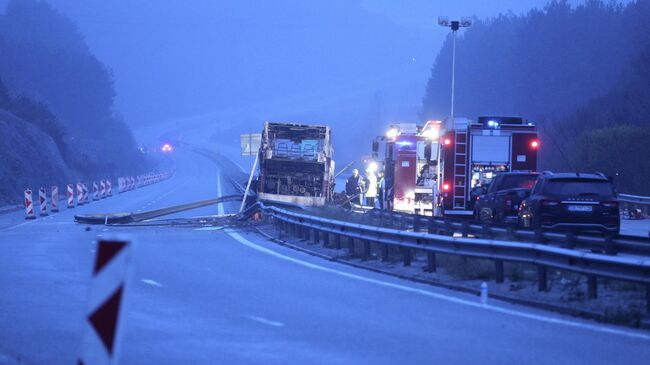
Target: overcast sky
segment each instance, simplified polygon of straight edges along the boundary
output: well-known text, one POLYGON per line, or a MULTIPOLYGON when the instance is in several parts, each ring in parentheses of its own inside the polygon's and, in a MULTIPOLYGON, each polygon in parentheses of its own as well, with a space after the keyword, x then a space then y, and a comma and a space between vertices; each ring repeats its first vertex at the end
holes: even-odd
POLYGON ((328 98, 331 94, 356 96, 360 93, 380 96, 388 113, 413 117, 422 96, 428 73, 446 31, 436 25, 437 15, 486 17, 511 10, 517 13, 545 4, 543 0, 462 0, 446 1, 424 0, 358 0, 298 1, 290 0, 224 2, 209 0, 177 1, 111 0, 48 0, 57 8, 76 22, 93 52, 113 70, 117 89, 117 107, 132 125, 161 118, 204 113, 227 106, 271 100, 328 98))

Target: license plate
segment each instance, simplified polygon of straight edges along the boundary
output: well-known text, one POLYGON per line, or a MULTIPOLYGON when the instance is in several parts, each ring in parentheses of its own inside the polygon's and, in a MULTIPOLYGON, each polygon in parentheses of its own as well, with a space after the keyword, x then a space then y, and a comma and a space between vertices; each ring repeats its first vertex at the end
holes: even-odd
POLYGON ((568 205, 568 210, 574 212, 592 212, 593 208, 591 205, 568 205))

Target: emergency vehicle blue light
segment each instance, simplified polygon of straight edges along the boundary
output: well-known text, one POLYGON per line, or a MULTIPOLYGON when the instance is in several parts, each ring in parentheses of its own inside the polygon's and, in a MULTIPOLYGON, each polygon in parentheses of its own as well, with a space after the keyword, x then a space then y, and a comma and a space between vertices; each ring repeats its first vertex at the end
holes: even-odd
POLYGON ((401 146, 407 146, 412 144, 411 142, 407 141, 400 141, 395 143, 398 145, 401 146))
POLYGON ((499 126, 499 123, 497 121, 491 120, 487 122, 489 128, 490 127, 495 128, 499 126))

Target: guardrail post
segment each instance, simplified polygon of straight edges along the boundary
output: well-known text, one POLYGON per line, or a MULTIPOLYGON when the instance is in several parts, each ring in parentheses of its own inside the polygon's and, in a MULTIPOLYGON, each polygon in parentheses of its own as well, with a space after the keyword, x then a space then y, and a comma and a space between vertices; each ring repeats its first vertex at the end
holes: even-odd
POLYGON ((426 272, 435 272, 437 271, 436 258, 436 253, 434 252, 427 252, 427 265, 425 269, 426 272))
POLYGON ((544 243, 544 239, 543 232, 541 229, 538 228, 534 230, 534 237, 535 242, 542 243, 544 243))
POLYGON ((313 228, 314 229, 310 229, 310 239, 313 244, 318 244, 319 242, 319 232, 317 229, 313 228))
POLYGON ((618 251, 613 240, 613 236, 612 234, 608 234, 606 235, 605 236, 605 254, 610 255, 617 255, 618 251))
POLYGON ((274 217, 272 217, 272 223, 276 229, 278 233, 278 238, 282 240, 284 235, 284 222, 274 217))
POLYGON ((597 277, 593 275, 590 275, 587 277, 588 291, 587 295, 588 299, 596 299, 597 297, 597 277))
POLYGON ((461 227, 461 231, 462 237, 466 238, 468 237, 469 229, 469 222, 465 221, 463 221, 461 227))
POLYGON ((329 232, 325 231, 322 232, 322 237, 323 243, 325 247, 328 247, 330 243, 330 236, 329 232))
POLYGON ((380 244, 381 246, 381 260, 384 262, 388 261, 389 257, 389 246, 385 244, 380 244))
POLYGON ((420 228, 420 219, 417 215, 413 217, 413 231, 415 232, 419 232, 420 228))
POLYGON ((495 263, 495 272, 496 280, 495 278, 496 283, 503 283, 504 281, 504 262, 500 260, 496 260, 495 263))
POLYGON ((363 240, 362 243, 362 259, 365 260, 369 259, 371 255, 371 252, 370 241, 366 240, 363 240))
POLYGON ((349 252, 352 257, 355 257, 356 253, 355 252, 355 243, 354 238, 350 237, 348 239, 348 248, 349 252))
POLYGON ((335 234, 334 236, 334 240, 335 248, 338 250, 342 249, 341 248, 341 244, 342 236, 339 234, 335 234))
POLYGON ((650 284, 646 284, 646 313, 650 313, 650 284))
POLYGON ((575 234, 572 232, 567 232, 565 235, 566 244, 567 248, 573 249, 576 247, 575 234))
POLYGON ((403 262, 404 266, 411 266, 411 251, 408 247, 404 247, 402 248, 403 256, 403 262))
POLYGON ((453 229, 450 221, 449 220, 445 220, 444 227, 445 234, 449 236, 453 236, 453 229))
POLYGON ((482 238, 491 238, 492 234, 490 228, 491 227, 487 224, 483 224, 482 227, 482 238))
POLYGON ((435 224, 435 220, 433 217, 428 219, 427 229, 427 233, 431 234, 435 234, 436 233, 435 224))
POLYGON ((538 291, 547 291, 548 289, 548 283, 547 268, 543 266, 537 266, 538 278, 538 291))

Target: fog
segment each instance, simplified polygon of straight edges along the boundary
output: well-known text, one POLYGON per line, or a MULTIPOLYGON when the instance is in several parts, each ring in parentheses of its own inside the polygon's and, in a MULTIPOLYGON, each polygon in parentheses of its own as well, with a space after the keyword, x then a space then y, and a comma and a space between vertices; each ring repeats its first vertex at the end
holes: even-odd
POLYGON ((344 130, 357 120, 358 126, 378 125, 370 134, 378 134, 389 120, 417 121, 425 86, 433 63, 448 30, 437 26, 438 15, 488 17, 507 11, 524 12, 534 6, 542 6, 545 1, 423 1, 248 1, 217 2, 204 0, 187 2, 169 1, 102 1, 50 0, 51 4, 74 21, 95 55, 113 71, 116 91, 116 108, 132 127, 178 118, 201 115, 235 109, 245 122, 241 130, 259 129, 265 119, 278 119, 333 124, 337 138, 346 138, 344 130))

